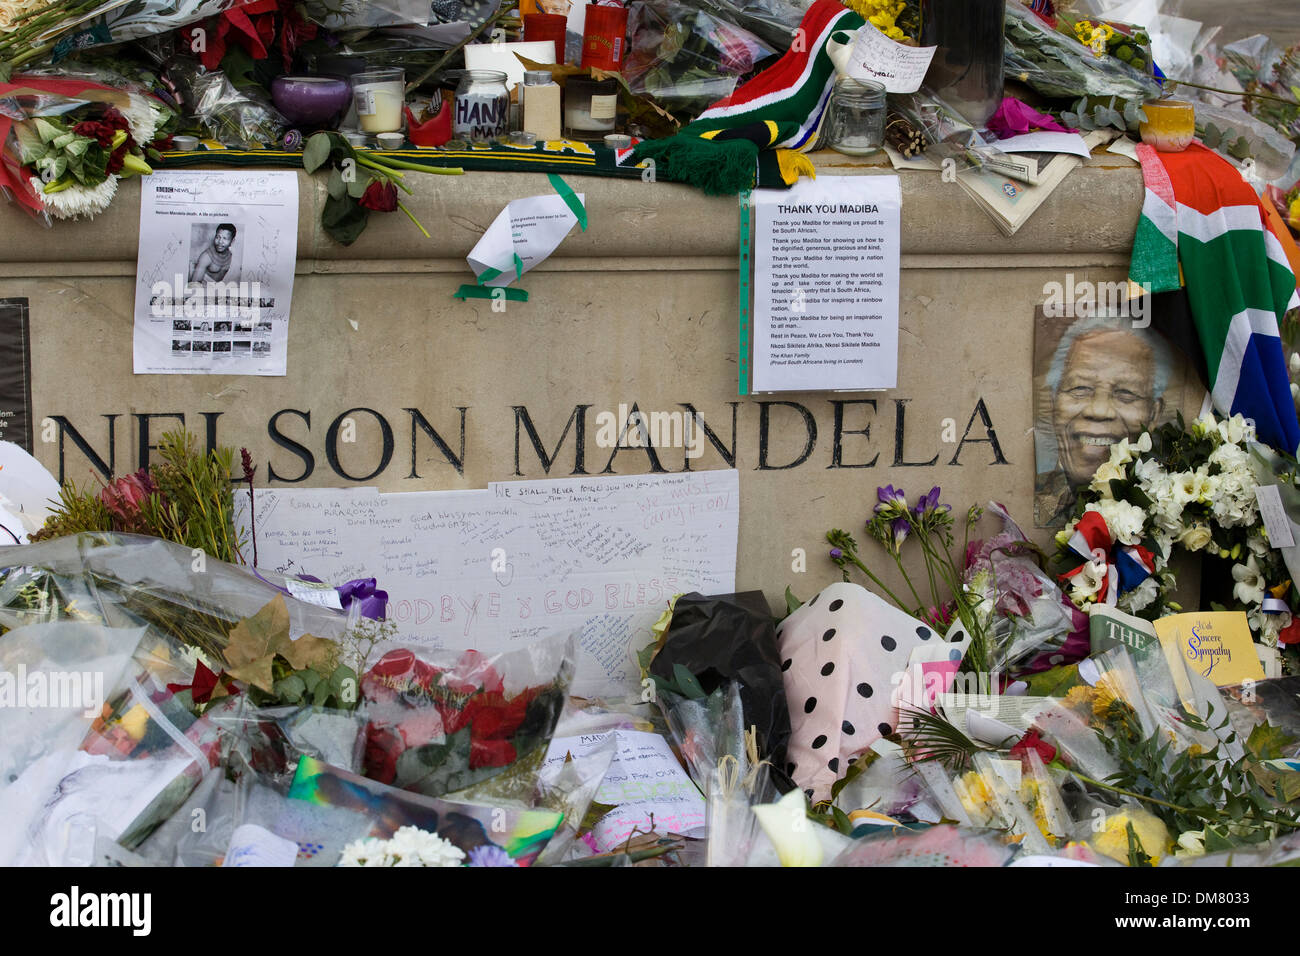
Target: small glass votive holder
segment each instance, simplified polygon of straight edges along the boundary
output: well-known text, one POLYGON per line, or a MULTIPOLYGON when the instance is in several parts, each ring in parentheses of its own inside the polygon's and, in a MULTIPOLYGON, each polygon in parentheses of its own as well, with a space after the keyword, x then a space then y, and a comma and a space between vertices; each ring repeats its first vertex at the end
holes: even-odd
POLYGON ((826 145, 839 152, 849 155, 867 155, 875 152, 883 147, 886 113, 886 90, 882 84, 843 76, 836 82, 829 99, 826 120, 826 145))

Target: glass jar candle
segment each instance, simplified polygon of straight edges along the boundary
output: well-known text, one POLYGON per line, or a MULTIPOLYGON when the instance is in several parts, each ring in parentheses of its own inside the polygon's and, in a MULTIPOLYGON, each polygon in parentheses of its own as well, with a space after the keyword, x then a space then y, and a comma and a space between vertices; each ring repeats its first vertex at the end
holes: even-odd
POLYGON ((843 76, 835 84, 828 103, 826 121, 826 144, 836 151, 850 155, 867 155, 883 147, 886 113, 886 90, 882 84, 843 76))
POLYGON ((488 142, 508 132, 510 113, 510 96, 507 86, 507 73, 499 71, 467 70, 462 73, 455 95, 455 109, 453 123, 453 137, 473 143, 488 142))
POLYGON ((618 83, 615 79, 595 80, 585 77, 573 76, 567 81, 564 93, 564 134, 566 138, 588 141, 602 141, 606 134, 614 131, 617 113, 618 83))
POLYGON ((1140 135, 1143 142, 1162 152, 1180 152, 1186 149, 1195 137, 1195 112, 1192 102, 1180 100, 1163 99, 1144 102, 1143 109, 1147 119, 1140 123, 1140 135))
POLYGON ((371 134, 387 132, 397 132, 402 129, 405 88, 404 70, 398 68, 365 71, 354 75, 351 80, 354 102, 359 124, 362 131, 371 134))

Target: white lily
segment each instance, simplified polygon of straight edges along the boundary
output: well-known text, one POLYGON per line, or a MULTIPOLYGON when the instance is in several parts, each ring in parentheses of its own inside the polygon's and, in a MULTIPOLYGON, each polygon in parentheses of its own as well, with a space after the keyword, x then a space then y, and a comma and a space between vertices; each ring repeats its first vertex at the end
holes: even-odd
POLYGON ((752 809, 764 831, 774 846, 783 867, 817 867, 823 864, 823 850, 821 842, 814 831, 816 824, 808 819, 804 794, 795 788, 774 804, 755 805, 752 809))

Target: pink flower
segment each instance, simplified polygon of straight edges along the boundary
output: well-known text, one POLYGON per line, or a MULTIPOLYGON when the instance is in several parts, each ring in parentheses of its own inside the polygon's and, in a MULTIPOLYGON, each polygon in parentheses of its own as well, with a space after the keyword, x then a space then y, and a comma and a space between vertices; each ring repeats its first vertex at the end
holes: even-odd
POLYGON ((140 509, 149 501, 151 495, 161 493, 146 469, 142 468, 135 473, 118 478, 107 484, 100 493, 100 500, 112 515, 116 530, 127 532, 141 530, 146 525, 140 509))

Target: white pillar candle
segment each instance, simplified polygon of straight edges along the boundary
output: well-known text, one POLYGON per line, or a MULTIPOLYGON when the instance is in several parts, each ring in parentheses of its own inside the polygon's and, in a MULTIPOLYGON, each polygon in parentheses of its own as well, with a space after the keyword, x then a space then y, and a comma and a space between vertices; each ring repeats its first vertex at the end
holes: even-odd
POLYGON ((404 103, 404 86, 400 80, 358 84, 354 89, 355 104, 361 130, 367 133, 396 132, 402 129, 402 107, 404 103))

